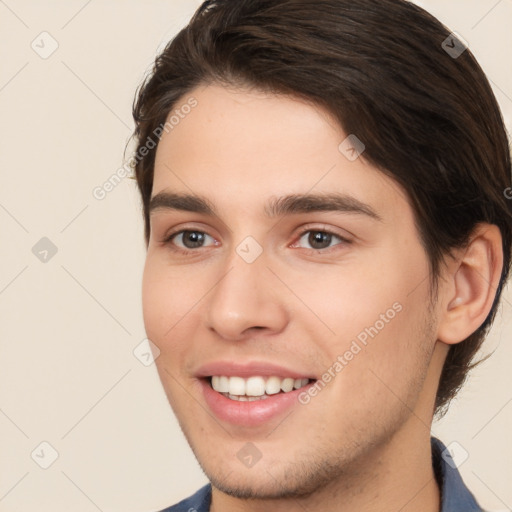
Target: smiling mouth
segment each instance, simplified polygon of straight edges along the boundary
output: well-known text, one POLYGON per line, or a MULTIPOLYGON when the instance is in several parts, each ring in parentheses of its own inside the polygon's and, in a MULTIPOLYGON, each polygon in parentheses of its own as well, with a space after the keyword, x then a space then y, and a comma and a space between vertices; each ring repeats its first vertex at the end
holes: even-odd
POLYGON ((227 398, 236 401, 257 401, 267 399, 274 395, 281 394, 285 394, 302 388, 315 381, 314 379, 304 378, 299 379, 289 378, 282 378, 278 376, 265 377, 259 376, 253 376, 248 378, 244 378, 236 376, 211 376, 206 378, 211 388, 227 398))

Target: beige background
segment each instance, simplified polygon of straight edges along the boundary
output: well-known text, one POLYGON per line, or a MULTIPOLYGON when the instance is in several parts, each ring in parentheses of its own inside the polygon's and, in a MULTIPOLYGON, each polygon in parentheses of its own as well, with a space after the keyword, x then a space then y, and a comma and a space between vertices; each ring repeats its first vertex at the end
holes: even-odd
MULTIPOLYGON (((48 1, 0 0, 0 168, 1 176, 0 199, 0 512, 110 511, 151 512, 167 506, 192 493, 206 481, 180 431, 163 394, 154 366, 144 366, 132 352, 145 337, 141 313, 140 286, 144 255, 139 199, 133 182, 126 178, 100 202, 91 194, 122 165, 123 150, 132 130, 131 107, 134 91, 157 52, 188 19, 201 2, 178 0, 88 0, 48 1), (31 250, 45 236, 58 248, 42 263, 31 250), (57 51, 44 60, 31 46, 32 42, 39 53, 48 52, 58 43, 57 51), (59 457, 46 470, 39 466, 51 463, 54 449, 59 457)), ((512 362, 512 296, 510 289, 484 351, 496 350, 494 356, 477 370, 446 418, 432 429, 446 444, 456 440, 470 456, 459 466, 465 480, 486 508, 503 511, 512 508, 512 392, 510 367, 512 362)), ((425 0, 420 3, 465 38, 490 78, 510 129, 512 117, 512 30, 512 0, 425 0)))

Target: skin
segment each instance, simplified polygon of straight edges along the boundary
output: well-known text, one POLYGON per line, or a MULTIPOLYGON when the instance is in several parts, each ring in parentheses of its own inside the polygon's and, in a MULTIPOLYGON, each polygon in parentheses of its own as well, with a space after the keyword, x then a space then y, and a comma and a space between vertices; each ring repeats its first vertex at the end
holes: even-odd
POLYGON ((350 162, 337 147, 348 136, 326 111, 297 99, 211 85, 195 88, 180 104, 192 95, 199 104, 171 131, 164 134, 157 148, 153 192, 193 193, 206 198, 215 206, 219 216, 160 208, 151 213, 151 230, 143 281, 143 312, 147 335, 161 352, 155 362, 166 394, 193 452, 213 486, 211 511, 390 511, 439 511, 439 492, 430 460, 430 433, 436 389, 449 345, 463 340, 482 323, 491 306, 501 266, 500 235, 494 226, 480 225, 467 249, 455 252, 443 268, 437 299, 432 308, 428 260, 415 226, 413 211, 401 187, 360 157, 350 162), (241 427, 218 420, 209 412, 195 374, 201 364, 221 359, 242 362, 257 360, 276 363, 320 378, 361 332, 376 322, 396 302, 403 308, 307 405, 296 404, 291 411, 258 427, 241 427), (268 218, 263 209, 269 199, 290 194, 327 193, 341 191, 372 207, 381 220, 355 212, 308 212, 268 218), (253 236, 264 252, 252 263, 245 262, 235 250, 247 236, 253 236), (250 440, 258 449, 262 458, 250 469, 239 461, 237 453, 250 440), (166 242, 167 235, 185 230, 205 232, 204 244, 191 248, 181 234, 166 242), (312 245, 307 230, 335 233, 327 249, 312 245))

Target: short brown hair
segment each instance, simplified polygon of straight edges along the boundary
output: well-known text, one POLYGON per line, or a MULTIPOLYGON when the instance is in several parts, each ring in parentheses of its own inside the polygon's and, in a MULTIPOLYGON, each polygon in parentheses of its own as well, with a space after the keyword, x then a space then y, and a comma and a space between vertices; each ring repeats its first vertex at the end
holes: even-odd
MULTIPOLYGON (((364 158, 402 186, 411 202, 418 230, 430 264, 432 286, 436 286, 443 258, 454 248, 464 247, 477 224, 483 222, 497 225, 502 230, 504 266, 492 309, 481 327, 461 343, 451 346, 442 373, 436 399, 436 411, 442 411, 463 384, 472 361, 494 319, 502 290, 510 269, 512 222, 511 206, 504 193, 511 185, 511 167, 509 143, 500 110, 487 78, 468 48, 459 55, 449 54, 445 42, 451 31, 424 10, 404 0, 211 0, 203 3, 190 22, 167 46, 156 59, 152 72, 138 90, 133 110, 136 126, 135 135, 140 149, 181 99, 199 85, 213 83, 294 96, 324 107, 337 119, 346 133, 354 134, 365 143, 364 158)), ((135 176, 142 196, 146 244, 150 234, 148 207, 151 196, 156 147, 136 161, 135 176)), ((453 47, 460 40, 451 38, 448 46, 453 47)))

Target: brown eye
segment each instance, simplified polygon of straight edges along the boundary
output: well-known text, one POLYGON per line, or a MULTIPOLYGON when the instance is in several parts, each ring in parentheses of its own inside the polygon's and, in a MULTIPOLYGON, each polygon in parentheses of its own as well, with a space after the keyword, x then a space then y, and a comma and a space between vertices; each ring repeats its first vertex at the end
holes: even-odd
POLYGON ((310 230, 303 233, 300 238, 298 244, 303 247, 318 250, 322 250, 347 241, 341 237, 332 233, 326 231, 316 230, 310 230))
POLYGON ((328 233, 319 231, 310 231, 308 238, 308 243, 315 249, 321 249, 329 247, 331 243, 332 239, 332 235, 328 233))
POLYGON ((171 242, 172 242, 179 247, 186 249, 194 249, 199 248, 205 246, 209 238, 213 241, 212 237, 200 231, 190 230, 185 230, 179 232, 175 234, 171 237, 171 242))

